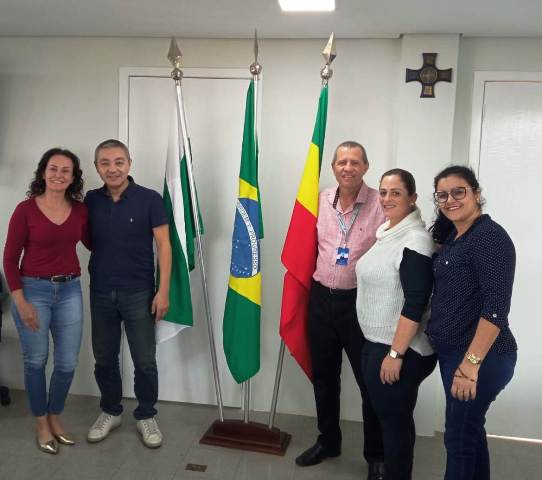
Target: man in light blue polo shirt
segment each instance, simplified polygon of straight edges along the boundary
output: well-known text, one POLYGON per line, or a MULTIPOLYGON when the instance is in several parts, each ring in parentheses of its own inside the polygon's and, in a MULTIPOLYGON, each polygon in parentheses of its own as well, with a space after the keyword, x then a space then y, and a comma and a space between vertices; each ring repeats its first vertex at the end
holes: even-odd
POLYGON ((106 438, 110 431, 121 425, 122 403, 122 383, 119 365, 119 357, 121 338, 121 323, 123 322, 135 370, 134 391, 139 404, 134 412, 137 428, 145 445, 151 448, 160 447, 163 437, 154 418, 157 412, 155 406, 158 396, 158 375, 156 362, 155 323, 166 315, 169 304, 169 284, 171 265, 171 248, 169 239, 168 220, 161 196, 156 192, 136 184, 129 175, 131 160, 127 147, 120 141, 111 139, 100 143, 95 149, 95 167, 104 183, 104 187, 87 192, 85 200, 89 213, 89 222, 92 251, 89 264, 90 280, 90 300, 92 323, 92 342, 95 361, 95 377, 101 393, 100 405, 102 412, 89 430, 87 438, 88 442, 98 442, 106 438), (158 264, 160 269, 160 281, 157 290, 155 286, 153 240, 156 244, 158 264))

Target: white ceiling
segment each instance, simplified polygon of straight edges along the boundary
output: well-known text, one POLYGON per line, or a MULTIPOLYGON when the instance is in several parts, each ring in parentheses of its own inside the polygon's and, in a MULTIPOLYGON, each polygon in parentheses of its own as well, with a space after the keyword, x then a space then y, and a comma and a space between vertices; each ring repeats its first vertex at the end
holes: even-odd
POLYGON ((336 0, 337 8, 334 13, 304 14, 282 14, 276 0, 0 0, 0 36, 137 36, 166 37, 171 36, 205 38, 242 38, 252 36, 255 27, 262 38, 326 38, 332 30, 340 38, 391 37, 412 33, 459 33, 469 36, 542 36, 542 0, 336 0))

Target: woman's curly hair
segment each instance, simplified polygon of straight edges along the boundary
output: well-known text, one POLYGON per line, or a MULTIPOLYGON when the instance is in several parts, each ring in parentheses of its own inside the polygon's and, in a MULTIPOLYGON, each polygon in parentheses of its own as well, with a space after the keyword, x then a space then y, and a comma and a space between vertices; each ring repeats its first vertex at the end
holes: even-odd
POLYGON ((72 161, 73 169, 73 181, 67 189, 65 195, 67 199, 81 201, 83 198, 83 190, 84 182, 82 176, 82 171, 80 167, 80 160, 75 154, 68 150, 56 147, 48 150, 42 156, 34 173, 34 178, 29 185, 29 189, 26 194, 29 198, 41 195, 45 192, 46 186, 44 174, 50 159, 57 154, 68 158, 72 161))

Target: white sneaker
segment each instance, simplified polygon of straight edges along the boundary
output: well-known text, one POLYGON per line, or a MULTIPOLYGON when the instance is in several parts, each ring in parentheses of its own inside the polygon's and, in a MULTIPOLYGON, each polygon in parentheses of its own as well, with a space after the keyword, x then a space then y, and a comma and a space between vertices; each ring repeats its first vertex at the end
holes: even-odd
POLYGON ((121 416, 115 416, 102 412, 94 423, 89 430, 87 437, 88 442, 94 443, 99 442, 106 438, 110 432, 112 430, 120 426, 122 422, 121 416))
POLYGON ((156 448, 161 446, 163 437, 161 432, 155 419, 153 418, 149 418, 147 419, 139 420, 136 424, 137 429, 141 435, 144 444, 149 448, 156 448))

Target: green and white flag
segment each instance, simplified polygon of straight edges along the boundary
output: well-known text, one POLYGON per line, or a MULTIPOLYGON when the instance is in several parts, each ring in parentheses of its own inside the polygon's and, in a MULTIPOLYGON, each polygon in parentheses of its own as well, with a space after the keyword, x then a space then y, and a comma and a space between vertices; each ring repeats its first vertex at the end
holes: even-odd
POLYGON ((230 273, 223 323, 223 344, 227 363, 234 379, 239 383, 246 381, 258 372, 260 365, 260 326, 261 304, 260 241, 263 237, 263 227, 258 180, 258 148, 255 136, 254 99, 254 81, 251 81, 247 94, 239 182, 239 190, 233 231, 230 273))
POLYGON ((168 217, 170 238, 172 250, 172 265, 169 300, 169 310, 165 318, 158 323, 156 331, 156 342, 160 343, 172 338, 185 328, 193 325, 193 317, 189 273, 195 267, 195 253, 194 240, 196 231, 192 211, 186 159, 183 145, 180 139, 180 131, 177 112, 177 107, 175 107, 170 124, 163 198, 168 217))

